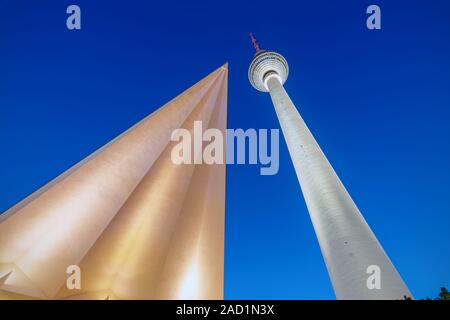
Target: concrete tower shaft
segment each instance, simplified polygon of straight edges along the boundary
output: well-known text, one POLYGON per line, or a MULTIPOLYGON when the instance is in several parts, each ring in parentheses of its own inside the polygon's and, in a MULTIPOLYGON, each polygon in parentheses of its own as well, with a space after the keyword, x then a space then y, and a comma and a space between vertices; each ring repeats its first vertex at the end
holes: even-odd
POLYGON ((317 143, 283 86, 288 76, 288 65, 284 57, 275 52, 259 50, 256 54, 249 68, 249 81, 257 90, 270 93, 272 100, 306 203, 320 246, 337 299, 401 299, 405 296, 413 297, 373 233, 317 143), (378 276, 381 287, 377 288, 377 281, 373 278, 378 276))
POLYGON ((401 299, 405 296, 412 296, 408 289, 368 225, 309 130, 278 78, 272 77, 267 82, 268 87, 295 169, 318 240, 333 286, 337 299, 401 299), (379 268, 381 289, 374 288, 370 289, 367 283, 373 268, 379 268))

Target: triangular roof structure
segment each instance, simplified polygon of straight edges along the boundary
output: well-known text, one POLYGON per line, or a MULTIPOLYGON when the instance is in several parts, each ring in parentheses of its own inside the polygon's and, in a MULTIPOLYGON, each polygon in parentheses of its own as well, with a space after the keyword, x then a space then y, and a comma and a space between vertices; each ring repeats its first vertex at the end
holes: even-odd
POLYGON ((225 136, 227 112, 227 65, 224 65, 73 167, 4 213, 0 217, 0 299, 199 299, 223 299, 224 216, 225 212, 225 164, 174 164, 171 160, 171 150, 175 143, 170 138, 174 129, 183 128, 193 132, 194 121, 202 121, 203 129, 218 128, 225 136), (67 268, 72 265, 80 266, 81 273, 81 288, 69 290, 66 285, 68 277, 67 268))

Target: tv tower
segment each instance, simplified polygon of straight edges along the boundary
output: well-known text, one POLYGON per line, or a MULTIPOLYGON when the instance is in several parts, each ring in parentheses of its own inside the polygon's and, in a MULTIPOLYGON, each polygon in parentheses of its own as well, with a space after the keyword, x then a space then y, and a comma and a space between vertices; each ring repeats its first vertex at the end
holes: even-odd
POLYGON ((250 34, 256 52, 248 71, 249 80, 253 87, 262 92, 269 92, 303 193, 337 299, 402 299, 406 296, 412 297, 410 292, 373 233, 311 133, 283 86, 289 74, 288 64, 285 58, 277 52, 261 50, 255 38, 250 34))

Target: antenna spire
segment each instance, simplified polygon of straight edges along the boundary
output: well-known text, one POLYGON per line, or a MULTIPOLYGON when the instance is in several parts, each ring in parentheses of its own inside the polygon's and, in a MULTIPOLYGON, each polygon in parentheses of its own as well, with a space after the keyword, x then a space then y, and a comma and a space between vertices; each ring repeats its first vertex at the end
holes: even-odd
POLYGON ((261 50, 257 41, 255 37, 254 37, 252 32, 249 33, 249 34, 251 38, 252 42, 256 52, 257 54, 260 50, 261 52, 261 50))

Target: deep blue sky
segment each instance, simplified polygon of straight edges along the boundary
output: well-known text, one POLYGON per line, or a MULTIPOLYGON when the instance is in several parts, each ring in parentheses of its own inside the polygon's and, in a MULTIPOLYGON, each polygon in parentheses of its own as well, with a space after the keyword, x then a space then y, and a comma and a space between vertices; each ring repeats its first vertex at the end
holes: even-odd
MULTIPOLYGON (((450 144, 450 1, 375 1, 382 9, 382 31, 369 31, 365 26, 367 1, 197 1, 45 1, 2 0, 0 6, 0 213, 95 150, 225 62, 230 62, 228 128, 279 128, 269 96, 254 90, 247 81, 247 68, 254 52, 247 33, 253 31, 263 48, 277 50, 289 61, 291 72, 286 88, 347 188, 416 298, 436 297, 440 286, 450 286, 450 144), (82 31, 66 30, 66 6, 77 3, 82 9, 82 31)), ((334 295, 302 195, 284 141, 280 140, 280 174, 260 177, 257 165, 227 166, 225 297, 229 299, 333 299, 334 295)))

